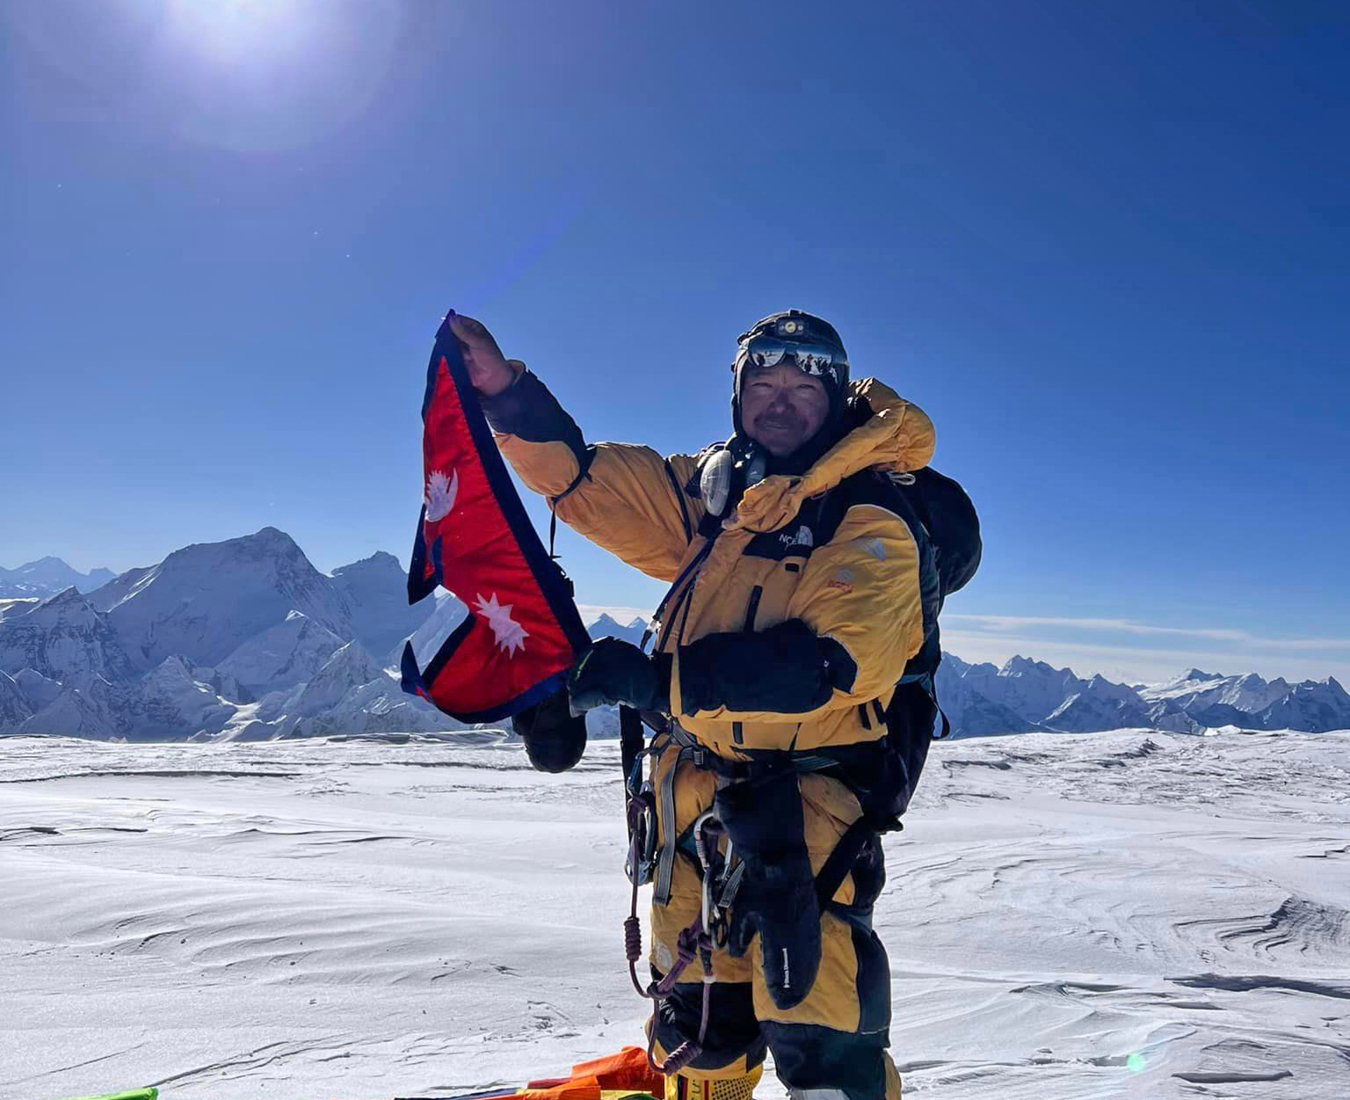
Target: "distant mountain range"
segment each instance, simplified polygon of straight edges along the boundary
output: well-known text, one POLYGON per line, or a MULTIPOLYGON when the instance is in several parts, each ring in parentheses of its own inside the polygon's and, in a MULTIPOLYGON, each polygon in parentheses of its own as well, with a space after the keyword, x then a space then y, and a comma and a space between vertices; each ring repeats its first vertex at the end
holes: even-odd
POLYGON ((1000 668, 990 663, 969 665, 950 653, 945 655, 936 677, 937 696, 957 733, 984 734, 1042 731, 1092 732, 1121 728, 1154 728, 1181 733, 1226 726, 1271 730, 1290 729, 1317 733, 1350 728, 1350 696, 1334 678, 1290 684, 1282 679, 1267 681, 1255 674, 1228 676, 1191 669, 1163 685, 1133 686, 1115 683, 1097 675, 1085 680, 1066 670, 1017 655, 1000 668))
POLYGON ((116 574, 105 568, 95 569, 86 574, 79 572, 60 559, 48 556, 11 570, 0 567, 0 600, 18 598, 42 598, 53 595, 72 587, 81 592, 90 592, 114 579, 116 574))
MULTIPOLYGON (((271 527, 238 539, 184 547, 153 566, 115 576, 104 569, 81 575, 55 557, 0 573, 10 595, 0 596, 0 733, 40 733, 123 739, 257 739, 337 733, 422 732, 464 728, 420 700, 402 693, 392 671, 406 638, 424 664, 467 610, 447 592, 412 608, 406 604, 405 571, 393 554, 379 553, 323 575, 288 535, 271 527)), ((1003 666, 968 664, 948 653, 937 675, 938 697, 958 734, 977 735, 1052 730, 1078 733, 1135 726, 1189 732, 1217 726, 1320 731, 1350 728, 1350 697, 1334 679, 1297 683, 1190 671, 1165 685, 1121 685, 1017 656, 1003 666)), ((589 627, 592 637, 611 635, 637 643, 648 625, 639 617, 624 625, 603 614, 589 627)), ((592 736, 612 736, 618 725, 613 711, 597 711, 587 719, 592 736)))

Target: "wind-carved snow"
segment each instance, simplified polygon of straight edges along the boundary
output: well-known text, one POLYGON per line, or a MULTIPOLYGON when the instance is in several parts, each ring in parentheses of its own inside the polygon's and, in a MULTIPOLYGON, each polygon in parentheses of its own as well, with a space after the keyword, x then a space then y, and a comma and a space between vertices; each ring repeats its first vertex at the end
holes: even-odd
MULTIPOLYGON (((0 1098, 30 1100, 162 1083, 166 1100, 235 1100, 447 1095, 564 1071, 574 1062, 639 1042, 647 1005, 630 991, 619 935, 628 904, 617 744, 592 744, 578 769, 559 777, 539 775, 500 733, 348 737, 260 744, 120 745, 23 737, 0 740, 0 880, 17 903, 0 907, 0 1098)), ((892 960, 892 1051, 911 1095, 970 1100, 1229 1097, 1233 1100, 1345 1100, 1350 1030, 1350 789, 1344 781, 1350 734, 1222 733, 1201 737, 1138 729, 1101 734, 972 739, 935 744, 903 832, 885 837, 889 878, 874 919, 892 960)), ((770 1075, 756 1093, 771 1100, 784 1094, 770 1075)))

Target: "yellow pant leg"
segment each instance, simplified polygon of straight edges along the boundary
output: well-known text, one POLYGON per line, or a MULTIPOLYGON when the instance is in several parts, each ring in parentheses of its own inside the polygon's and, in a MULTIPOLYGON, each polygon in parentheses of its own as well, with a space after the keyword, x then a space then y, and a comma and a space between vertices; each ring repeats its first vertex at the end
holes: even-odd
MULTIPOLYGON (((734 959, 724 951, 714 951, 710 1017, 702 1055, 676 1077, 668 1078, 668 1088, 677 1088, 682 1080, 689 1095, 701 1099, 703 1090, 713 1089, 715 1100, 740 1100, 748 1096, 761 1074, 766 1046, 754 1015, 749 957, 734 959)), ((701 880, 691 861, 681 853, 674 861, 669 904, 652 906, 650 963, 656 972, 664 976, 676 965, 679 935, 700 915, 701 880)), ((698 1034, 702 1015, 703 967, 696 957, 680 976, 671 997, 657 1010, 655 1054, 662 1063, 675 1048, 698 1034)), ((667 828, 678 838, 712 804, 716 785, 714 774, 684 761, 675 776, 675 822, 667 822, 657 803, 658 843, 664 842, 667 828)), ((676 752, 668 752, 658 761, 654 781, 658 788, 665 773, 676 765, 676 752)))
MULTIPOLYGON (((746 1100, 760 1078, 766 1043, 773 1050, 779 1077, 800 1100, 804 1100, 901 1100, 901 1078, 886 1050, 890 1012, 889 970, 882 944, 864 923, 827 913, 822 916, 822 958, 819 977, 805 1000, 790 1010, 777 1010, 767 993, 757 939, 743 958, 733 959, 723 951, 713 953, 713 1004, 704 1056, 667 1080, 666 1100, 746 1100)), ((846 829, 861 814, 857 799, 841 782, 815 774, 801 776, 807 846, 813 870, 818 873, 846 829)), ((678 855, 673 868, 669 905, 652 907, 652 966, 663 975, 676 963, 678 936, 700 912, 700 878, 686 856, 678 855)), ((655 1052, 662 1061, 684 1040, 696 1035, 701 1016, 702 968, 697 958, 683 972, 675 992, 658 1016, 655 1052)), ((675 782, 675 821, 671 827, 658 811, 659 840, 670 826, 678 838, 713 803, 716 777, 686 761, 678 766, 675 782)), ((855 897, 858 886, 849 875, 833 899, 846 906, 872 899, 855 897)), ((676 766, 673 751, 657 763, 657 786, 665 770, 676 766)))
MULTIPOLYGON (((802 1002, 788 1010, 776 1008, 767 990, 758 939, 751 946, 753 1008, 774 1059, 776 1071, 794 1100, 900 1100, 900 1077, 887 1051, 890 1016, 890 974, 884 947, 870 926, 870 906, 883 881, 880 847, 873 841, 865 863, 855 863, 855 875, 848 876, 832 900, 837 905, 853 909, 826 911, 821 918, 822 955, 816 982, 802 1002)), ((801 777, 806 845, 814 873, 818 873, 846 829, 862 812, 855 796, 839 781, 813 773, 801 777)))
POLYGON ((684 1072, 666 1077, 665 1082, 665 1100, 751 1100, 754 1089, 762 1077, 763 1069, 761 1064, 748 1073, 739 1075, 718 1077, 705 1074, 684 1072))

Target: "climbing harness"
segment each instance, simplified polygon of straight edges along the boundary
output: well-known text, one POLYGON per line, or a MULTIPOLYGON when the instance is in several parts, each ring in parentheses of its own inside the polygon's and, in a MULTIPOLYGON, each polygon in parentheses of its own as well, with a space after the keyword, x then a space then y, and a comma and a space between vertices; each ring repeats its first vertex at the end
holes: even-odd
POLYGON ((711 809, 701 815, 693 826, 694 843, 703 874, 700 913, 677 937, 677 959, 668 973, 644 987, 637 977, 636 967, 642 956, 640 921, 637 913, 638 881, 633 879, 630 913, 624 924, 625 949, 632 983, 639 995, 654 1002, 647 1051, 648 1062, 653 1071, 669 1076, 678 1073, 701 1055, 711 1014, 711 991, 715 980, 712 951, 726 945, 728 924, 727 913, 740 881, 739 871, 744 864, 735 863, 735 870, 728 874, 733 858, 729 840, 725 856, 718 850, 717 837, 725 834, 711 809), (657 1016, 661 1003, 670 996, 683 973, 697 957, 702 967, 702 1007, 697 1038, 684 1041, 661 1062, 656 1059, 657 1016))

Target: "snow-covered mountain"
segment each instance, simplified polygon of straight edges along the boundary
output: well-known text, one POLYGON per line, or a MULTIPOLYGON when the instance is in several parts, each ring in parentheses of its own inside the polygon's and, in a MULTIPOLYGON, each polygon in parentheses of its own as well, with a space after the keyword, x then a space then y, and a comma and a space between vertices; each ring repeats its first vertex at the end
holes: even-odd
POLYGON ((1157 716, 1183 716, 1199 726, 1239 725, 1263 729, 1296 729, 1312 732, 1323 732, 1350 727, 1350 696, 1335 678, 1291 684, 1282 678, 1267 681, 1255 674, 1228 676, 1192 669, 1166 684, 1139 689, 1138 695, 1150 704, 1150 712, 1157 716))
POLYGON ((197 663, 214 666, 255 635, 285 620, 290 611, 298 611, 344 640, 355 636, 351 609, 340 586, 318 571, 289 536, 271 526, 254 534, 218 543, 195 544, 174 552, 157 565, 124 573, 89 597, 94 606, 105 614, 136 665, 147 670, 172 655, 184 656, 197 663))
POLYGON ((946 654, 941 662, 936 677, 936 696, 956 734, 1024 733, 1042 729, 1037 723, 1024 717, 1002 702, 991 697, 975 685, 982 684, 991 669, 996 677, 998 669, 991 665, 968 665, 955 655, 946 654))
POLYGON ((396 557, 386 552, 378 552, 372 556, 334 570, 330 577, 334 586, 346 599, 355 636, 370 654, 382 661, 396 663, 404 641, 422 625, 428 616, 425 602, 410 606, 407 600, 407 573, 396 557))
POLYGON ((288 694, 268 696, 258 706, 259 719, 271 718, 281 736, 321 736, 339 733, 424 732, 465 728, 419 700, 403 692, 397 680, 377 666, 357 640, 343 644, 311 679, 288 694))
POLYGON ((648 627, 648 623, 640 617, 636 617, 626 625, 622 625, 606 613, 603 613, 587 627, 589 635, 593 639, 609 636, 630 642, 635 645, 639 644, 648 627))
POLYGON ((1146 727, 1185 732, 1231 725, 1254 729, 1295 729, 1314 733, 1350 728, 1350 697, 1334 678, 1291 685, 1282 679, 1267 681, 1256 675, 1224 676, 1192 669, 1164 685, 1137 687, 1115 683, 1097 675, 1085 681, 1070 671, 1018 656, 1011 659, 1001 668, 988 663, 968 665, 948 653, 937 674, 938 696, 956 732, 971 734, 1018 732, 1036 729, 1077 732, 1146 727))
POLYGON ((87 597, 72 587, 48 598, 11 598, 0 602, 0 733, 46 733, 135 740, 295 736, 319 732, 425 732, 459 729, 461 725, 407 694, 380 664, 425 624, 434 632, 464 610, 452 598, 408 608, 402 569, 392 555, 378 554, 324 576, 285 533, 267 527, 251 536, 179 549, 157 565, 124 573, 87 597))
POLYGON ((97 673, 115 680, 127 679, 135 670, 121 640, 105 615, 95 609, 90 600, 72 587, 45 600, 11 604, 0 622, 0 669, 11 674, 27 668, 59 682, 75 676, 97 673))
POLYGON ((32 703, 18 685, 17 680, 0 670, 0 729, 16 727, 33 715, 32 703))
POLYGON ((46 598, 72 587, 83 593, 88 593, 113 580, 116 574, 105 568, 98 568, 86 573, 81 573, 59 558, 49 556, 11 569, 0 567, 0 599, 19 598, 46 598))
MULTIPOLYGON (((189 738, 253 739, 345 733, 426 732, 460 729, 462 725, 400 690, 394 669, 406 638, 424 666, 468 611, 448 592, 409 608, 404 573, 396 558, 381 552, 323 575, 287 534, 270 527, 242 538, 185 547, 155 566, 126 572, 86 596, 71 586, 53 595, 0 598, 0 733, 49 733, 135 740, 189 738)), ((956 733, 985 735, 1040 731, 1085 732, 1142 726, 1186 733, 1219 726, 1316 731, 1350 728, 1350 696, 1335 679, 1299 683, 1191 670, 1164 685, 1130 686, 1018 656, 1003 665, 969 664, 948 653, 937 673, 937 695, 956 733)), ((593 638, 610 636, 637 643, 648 625, 640 617, 625 625, 602 613, 588 628, 593 638)), ((610 708, 591 712, 587 725, 592 738, 617 735, 617 714, 610 708)))
POLYGON ((335 651, 345 643, 343 638, 301 612, 292 610, 282 622, 268 628, 248 639, 219 663, 218 668, 258 695, 299 684, 308 680, 324 666, 335 651))

